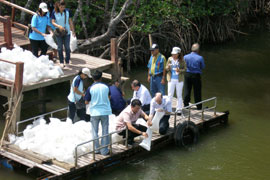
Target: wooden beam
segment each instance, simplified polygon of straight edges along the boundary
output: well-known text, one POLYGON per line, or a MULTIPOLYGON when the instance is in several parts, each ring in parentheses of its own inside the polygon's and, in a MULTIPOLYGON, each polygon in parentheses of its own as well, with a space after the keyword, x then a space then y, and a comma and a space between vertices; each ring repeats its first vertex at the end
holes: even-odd
POLYGON ((36 13, 32 11, 27 9, 15 4, 5 0, 0 0, 0 3, 6 4, 7 5, 18 9, 32 15, 35 15, 36 13))
POLYGON ((12 25, 13 27, 13 23, 15 20, 15 7, 12 7, 12 11, 11 18, 12 25))
POLYGON ((0 88, 0 96, 3 96, 9 98, 11 97, 11 91, 3 88, 0 88))
POLYGON ((4 22, 4 39, 7 44, 7 48, 10 49, 13 47, 12 40, 11 25, 11 21, 9 16, 5 16, 5 17, 7 20, 8 21, 4 22))

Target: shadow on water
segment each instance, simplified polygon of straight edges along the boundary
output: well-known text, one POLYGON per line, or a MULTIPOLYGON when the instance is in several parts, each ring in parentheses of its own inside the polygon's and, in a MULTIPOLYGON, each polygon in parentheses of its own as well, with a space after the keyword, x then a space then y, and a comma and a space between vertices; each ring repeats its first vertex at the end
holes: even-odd
MULTIPOLYGON (((204 99, 214 96, 218 97, 218 111, 230 110, 229 121, 229 125, 225 127, 214 128, 208 132, 201 135, 198 144, 188 150, 179 149, 172 145, 167 146, 124 164, 111 169, 100 174, 93 174, 92 179, 112 180, 159 179, 168 179, 172 180, 185 179, 191 180, 200 179, 222 180, 233 179, 243 179, 247 180, 260 179, 268 179, 270 162, 270 148, 269 139, 270 117, 269 113, 270 101, 270 74, 269 70, 270 64, 270 32, 263 30, 253 32, 248 36, 244 36, 238 39, 237 42, 231 42, 216 46, 212 45, 204 46, 202 50, 206 65, 202 78, 203 82, 203 97, 204 99)), ((48 104, 48 111, 66 106, 66 99, 69 89, 68 83, 47 88, 48 97, 52 98, 53 102, 48 104)), ((29 179, 25 174, 8 172, 4 169, 0 167, 0 179, 5 176, 5 179, 29 179)), ((149 87, 146 77, 146 68, 137 68, 130 76, 140 80, 149 87)), ((23 112, 24 117, 31 117, 35 111, 28 110, 23 112)), ((128 83, 126 86, 126 93, 128 97, 132 94, 128 83)), ((33 94, 29 93, 26 98, 35 98, 33 94)), ((0 127, 3 127, 3 121, 0 121, 0 127)))

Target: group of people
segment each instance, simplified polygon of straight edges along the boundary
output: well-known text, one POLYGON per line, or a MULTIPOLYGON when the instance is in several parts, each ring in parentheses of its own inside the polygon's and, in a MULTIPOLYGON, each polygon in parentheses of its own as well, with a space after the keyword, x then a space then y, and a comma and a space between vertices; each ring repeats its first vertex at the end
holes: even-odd
MULTIPOLYGON (((161 118, 159 125, 159 134, 165 135, 169 127, 169 120, 172 109, 172 99, 176 88, 177 100, 177 112, 181 113, 183 106, 182 90, 184 89, 184 106, 189 106, 191 90, 194 88, 194 97, 196 103, 201 101, 201 76, 202 70, 205 66, 203 57, 199 55, 199 51, 200 47, 198 43, 192 44, 191 53, 183 56, 180 47, 174 47, 171 52, 172 56, 166 61, 166 57, 159 52, 159 48, 157 44, 153 44, 150 49, 152 54, 148 64, 148 79, 150 83, 150 91, 142 84, 137 80, 132 80, 131 87, 133 91, 133 97, 127 101, 123 98, 124 95, 119 87, 120 82, 117 79, 113 84, 109 86, 102 82, 102 72, 97 70, 91 75, 89 68, 83 68, 73 80, 68 97, 69 113, 69 118, 74 121, 75 113, 82 120, 90 121, 93 128, 93 137, 98 139, 98 132, 99 122, 102 126, 102 135, 101 146, 104 148, 100 148, 99 141, 95 141, 96 152, 106 156, 109 152, 108 147, 103 147, 109 144, 109 136, 107 136, 109 127, 109 114, 116 114, 116 129, 121 136, 126 137, 126 129, 128 129, 128 144, 133 144, 136 136, 142 135, 148 138, 147 127, 136 123, 140 116, 147 121, 148 126, 152 126, 152 120, 156 112, 163 111, 165 115, 161 118), (84 86, 83 80, 88 77, 93 79, 93 83, 90 87, 84 86), (165 95, 165 86, 166 78, 168 83, 168 95, 165 95)), ((203 108, 199 103, 197 109, 203 108)))
POLYGON ((39 7, 36 13, 32 18, 31 23, 31 30, 32 30, 29 34, 30 44, 31 42, 32 53, 38 58, 40 49, 41 51, 40 55, 46 55, 48 47, 44 37, 48 35, 45 33, 53 34, 54 39, 57 45, 58 49, 54 51, 54 57, 56 57, 58 52, 61 67, 65 67, 65 65, 69 65, 70 55, 70 34, 72 30, 73 36, 76 36, 74 26, 72 20, 72 14, 70 10, 66 8, 66 4, 64 0, 58 1, 54 3, 52 0, 48 0, 47 3, 43 2, 39 4, 39 7), (66 55, 65 60, 65 64, 64 63, 63 48, 63 44, 65 47, 65 53, 66 55))

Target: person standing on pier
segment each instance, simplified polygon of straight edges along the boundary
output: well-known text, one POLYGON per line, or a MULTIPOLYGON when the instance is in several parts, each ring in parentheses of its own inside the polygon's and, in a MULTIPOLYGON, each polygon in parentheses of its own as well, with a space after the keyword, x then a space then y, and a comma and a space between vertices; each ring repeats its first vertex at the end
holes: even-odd
POLYGON ((131 100, 131 101, 135 99, 139 99, 142 105, 142 110, 148 114, 150 109, 151 96, 147 88, 143 85, 137 80, 134 80, 131 84, 131 88, 134 90, 132 99, 131 100))
MULTIPOLYGON (((197 103, 201 101, 201 78, 202 70, 205 68, 204 59, 203 57, 199 55, 200 46, 198 43, 194 43, 196 44, 193 44, 191 50, 192 52, 189 54, 184 56, 184 60, 185 60, 187 66, 187 70, 184 77, 184 106, 189 106, 191 90, 192 90, 192 87, 194 87, 194 95, 195 103, 197 103)), ((200 103, 198 106, 197 104, 197 109, 200 110, 202 109, 202 105, 200 103)))
POLYGON ((40 3, 39 8, 36 15, 33 16, 31 21, 31 25, 32 31, 29 35, 30 42, 31 44, 32 52, 36 57, 40 56, 38 54, 39 49, 41 49, 41 55, 46 55, 48 47, 47 43, 45 41, 44 36, 46 36, 46 29, 47 29, 51 32, 49 33, 53 33, 49 25, 50 25, 49 19, 47 15, 48 10, 47 5, 46 3, 40 3))
POLYGON ((56 2, 55 5, 55 10, 52 15, 52 23, 55 27, 56 29, 54 34, 56 37, 58 48, 58 53, 60 61, 60 65, 62 68, 65 67, 64 62, 63 49, 63 45, 65 46, 65 50, 66 56, 65 61, 66 65, 69 65, 70 55, 71 52, 70 47, 70 29, 72 32, 74 37, 75 35, 76 37, 75 30, 72 19, 72 12, 67 9, 66 8, 66 4, 64 1, 64 0, 59 1, 61 2, 56 2))
POLYGON ((69 118, 74 122, 75 113, 77 113, 77 115, 80 119, 81 120, 85 120, 86 116, 84 107, 78 107, 79 104, 81 100, 84 96, 83 79, 86 79, 87 77, 91 78, 90 70, 87 68, 83 68, 83 69, 79 71, 78 75, 74 78, 70 88, 70 92, 67 98, 68 98, 69 114, 69 118))
MULTIPOLYGON (((98 70, 96 70, 94 74, 92 76, 94 83, 87 89, 85 97, 85 104, 90 104, 89 108, 90 112, 92 128, 93 137, 94 139, 98 138, 99 122, 101 122, 102 128, 102 136, 104 136, 101 140, 101 146, 105 146, 109 144, 109 136, 105 136, 106 135, 110 134, 109 133, 109 115, 112 114, 110 102, 110 91, 108 86, 101 82, 102 78, 102 72, 98 70)), ((99 144, 99 140, 95 140, 95 152, 97 153, 101 153, 102 155, 106 155, 110 152, 109 151, 108 147, 105 147, 99 150, 100 145, 99 144)))
POLYGON ((166 134, 167 131, 169 127, 169 121, 170 115, 172 111, 172 107, 171 98, 168 96, 163 96, 159 91, 151 101, 150 108, 149 120, 152 124, 152 120, 155 114, 155 112, 159 111, 160 112, 164 111, 165 113, 165 114, 161 119, 159 123, 159 133, 162 135, 166 134))
POLYGON ((179 113, 181 113, 182 106, 183 102, 182 95, 184 79, 184 74, 186 70, 186 64, 184 60, 183 56, 179 47, 174 47, 171 52, 172 56, 168 59, 166 66, 167 75, 168 87, 168 95, 171 99, 173 98, 175 89, 176 89, 177 100, 177 104, 176 111, 179 113))
POLYGON ((148 68, 148 82, 150 82, 150 91, 153 98, 157 92, 161 92, 164 96, 165 94, 165 78, 166 72, 165 68, 166 64, 166 58, 159 52, 159 48, 157 44, 153 44, 150 49, 152 55, 151 56, 147 66, 148 68))

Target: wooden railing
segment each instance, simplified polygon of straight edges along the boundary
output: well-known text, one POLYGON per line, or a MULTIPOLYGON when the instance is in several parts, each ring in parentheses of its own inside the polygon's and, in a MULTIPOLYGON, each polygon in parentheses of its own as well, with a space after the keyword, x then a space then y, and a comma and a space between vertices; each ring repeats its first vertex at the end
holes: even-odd
POLYGON ((5 46, 9 49, 11 49, 13 46, 12 41, 11 26, 11 21, 9 16, 5 16, 5 17, 0 16, 0 22, 3 23, 4 27, 4 41, 1 45, 0 43, 0 46, 5 46))

